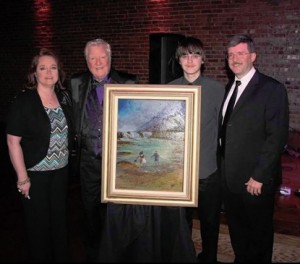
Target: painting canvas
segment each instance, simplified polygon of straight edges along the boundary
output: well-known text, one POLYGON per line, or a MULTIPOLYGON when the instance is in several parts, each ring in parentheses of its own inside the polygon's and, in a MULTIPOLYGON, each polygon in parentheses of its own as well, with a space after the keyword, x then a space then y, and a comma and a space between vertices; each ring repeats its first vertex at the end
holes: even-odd
POLYGON ((198 200, 198 194, 200 127, 200 110, 201 86, 168 85, 105 84, 104 101, 103 143, 102 176, 102 191, 101 198, 102 202, 136 204, 178 206, 197 206, 198 200))

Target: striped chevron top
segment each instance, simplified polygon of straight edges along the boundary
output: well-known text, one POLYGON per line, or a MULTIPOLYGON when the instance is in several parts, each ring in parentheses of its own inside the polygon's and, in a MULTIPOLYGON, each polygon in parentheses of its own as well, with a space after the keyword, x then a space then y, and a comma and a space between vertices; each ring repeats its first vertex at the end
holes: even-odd
POLYGON ((69 152, 68 149, 68 129, 67 122, 65 116, 61 107, 51 109, 45 107, 45 110, 50 120, 51 126, 51 131, 49 148, 46 157, 33 167, 27 170, 34 171, 43 171, 54 170, 59 169, 65 167, 68 163, 69 152))

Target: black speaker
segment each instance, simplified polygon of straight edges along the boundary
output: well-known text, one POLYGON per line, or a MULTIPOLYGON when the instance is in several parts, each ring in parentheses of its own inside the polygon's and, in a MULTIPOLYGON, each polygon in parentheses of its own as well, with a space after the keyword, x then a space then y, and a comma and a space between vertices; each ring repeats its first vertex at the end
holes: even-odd
POLYGON ((165 84, 181 76, 182 75, 182 71, 181 67, 178 63, 175 58, 175 54, 176 48, 178 44, 185 36, 179 34, 167 33, 155 33, 150 35, 150 43, 149 66, 149 84, 165 84))

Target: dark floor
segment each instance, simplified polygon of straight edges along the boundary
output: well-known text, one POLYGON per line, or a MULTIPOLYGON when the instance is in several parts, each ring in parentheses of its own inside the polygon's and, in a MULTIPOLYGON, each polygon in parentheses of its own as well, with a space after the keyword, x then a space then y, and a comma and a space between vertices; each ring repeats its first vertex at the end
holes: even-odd
MULTIPOLYGON (((8 157, 6 151, 6 145, 1 142, 0 151, 0 169, 1 173, 0 182, 1 189, 0 196, 0 262, 23 262, 26 258, 26 246, 24 236, 24 231, 22 215, 22 209, 16 187, 14 174, 8 157)), ((283 196, 278 192, 274 217, 275 227, 275 231, 278 233, 293 235, 300 237, 300 198, 293 193, 300 188, 300 157, 296 157, 287 152, 282 156, 283 172, 283 185, 291 188, 291 195, 283 196)), ((68 205, 69 225, 70 242, 73 262, 84 262, 84 249, 82 243, 81 229, 82 213, 82 206, 80 198, 80 187, 78 178, 74 177, 70 177, 68 205)), ((226 215, 222 214, 222 222, 226 224, 226 215)))
POLYGON ((300 190, 300 152, 287 152, 282 156, 283 176, 283 182, 281 186, 285 186, 291 189, 291 194, 286 196, 282 195, 278 192, 277 198, 275 206, 274 220, 275 226, 275 232, 283 234, 294 235, 300 238, 300 196, 299 198, 300 190))

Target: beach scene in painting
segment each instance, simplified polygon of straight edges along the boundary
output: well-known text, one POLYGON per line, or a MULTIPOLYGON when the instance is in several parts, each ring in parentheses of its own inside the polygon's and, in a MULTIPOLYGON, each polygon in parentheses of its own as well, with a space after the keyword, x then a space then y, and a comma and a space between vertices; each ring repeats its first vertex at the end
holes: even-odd
POLYGON ((118 99, 117 147, 116 182, 116 189, 123 189, 136 190, 182 192, 184 175, 185 117, 185 100, 170 100, 118 99))

